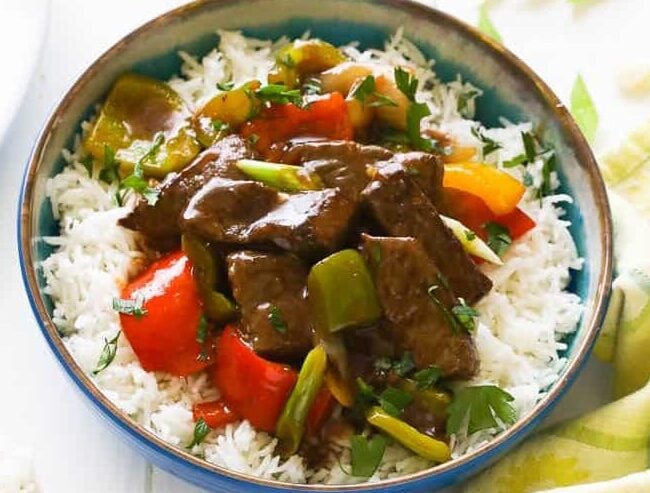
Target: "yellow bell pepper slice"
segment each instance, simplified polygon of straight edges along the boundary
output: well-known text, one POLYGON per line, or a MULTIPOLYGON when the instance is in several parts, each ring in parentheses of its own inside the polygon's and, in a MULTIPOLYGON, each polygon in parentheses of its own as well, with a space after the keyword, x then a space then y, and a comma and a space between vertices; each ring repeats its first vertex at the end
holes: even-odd
POLYGON ((526 189, 524 185, 507 173, 484 163, 464 162, 460 163, 446 164, 442 185, 446 188, 452 188, 467 192, 482 199, 491 211, 498 216, 508 214, 515 210, 526 189))

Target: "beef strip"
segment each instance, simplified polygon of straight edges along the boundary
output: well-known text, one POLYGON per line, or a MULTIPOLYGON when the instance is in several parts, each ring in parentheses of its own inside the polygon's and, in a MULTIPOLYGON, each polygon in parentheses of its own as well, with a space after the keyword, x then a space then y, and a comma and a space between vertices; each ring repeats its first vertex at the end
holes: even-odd
POLYGON ((241 330, 245 338, 260 355, 274 359, 297 359, 303 357, 312 348, 312 330, 309 310, 305 289, 308 271, 305 265, 294 255, 285 253, 279 254, 260 253, 251 251, 240 251, 227 256, 228 274, 234 297, 240 307, 242 317, 241 330), (280 324, 280 328, 274 327, 274 323, 280 324))
POLYGON ((295 143, 287 150, 282 159, 286 164, 301 165, 310 171, 316 173, 327 187, 337 187, 355 199, 370 181, 375 170, 387 167, 395 167, 405 170, 422 189, 427 196, 435 203, 439 200, 444 169, 438 157, 432 154, 420 152, 394 153, 382 147, 360 144, 348 141, 312 141, 295 143))
POLYGON ((373 273, 378 294, 385 316, 391 323, 388 329, 400 353, 410 352, 417 368, 421 369, 434 366, 440 369, 445 377, 468 379, 476 373, 479 364, 472 337, 466 332, 458 332, 448 325, 443 311, 432 299, 428 291, 431 286, 437 286, 435 293, 438 300, 450 309, 456 304, 456 297, 441 281, 440 272, 419 241, 413 238, 385 237, 372 237, 365 234, 362 238, 363 253, 373 273))
POLYGON ((311 257, 333 252, 339 248, 348 230, 355 208, 350 199, 337 189, 327 189, 287 195, 279 193, 274 189, 260 183, 251 181, 236 181, 220 178, 213 178, 193 196, 186 208, 181 220, 181 229, 218 243, 241 245, 255 245, 265 248, 278 248, 311 257))
POLYGON ((271 243, 283 249, 312 258, 334 252, 341 247, 356 210, 354 201, 337 189, 326 189, 289 195, 279 206, 252 224, 248 230, 249 240, 254 243, 271 243))
POLYGON ((413 237, 419 239, 427 253, 437 266, 455 294, 463 299, 469 304, 475 303, 491 289, 492 284, 489 278, 480 272, 453 234, 442 221, 435 207, 427 197, 404 170, 394 166, 387 166, 378 171, 374 179, 361 194, 374 217, 389 235, 413 237))
POLYGON ((245 141, 237 136, 230 136, 218 142, 198 156, 192 163, 178 173, 169 174, 159 186, 160 194, 155 206, 149 206, 145 200, 140 199, 132 212, 119 221, 119 225, 143 233, 157 250, 168 250, 177 246, 180 236, 179 219, 185 207, 194 194, 214 177, 220 177, 238 180, 247 177, 236 168, 235 164, 239 159, 254 158, 254 153, 245 141))
POLYGON ((250 225, 261 218, 283 202, 284 198, 275 190, 258 182, 245 180, 237 181, 219 177, 215 177, 202 187, 191 199, 187 205, 181 219, 181 229, 218 243, 226 243, 247 244, 252 242, 249 233, 250 225))

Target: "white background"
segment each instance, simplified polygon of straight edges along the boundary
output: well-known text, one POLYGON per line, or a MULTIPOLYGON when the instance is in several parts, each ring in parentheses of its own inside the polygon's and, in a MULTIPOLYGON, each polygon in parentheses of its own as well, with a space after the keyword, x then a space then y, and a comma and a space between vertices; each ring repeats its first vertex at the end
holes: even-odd
MULTIPOLYGON (((110 433, 105 425, 93 414, 61 370, 46 345, 31 314, 20 278, 16 249, 15 229, 16 207, 23 168, 40 126, 58 99, 87 65, 120 37, 150 18, 180 3, 174 0, 113 0, 104 2, 83 0, 52 0, 49 24, 39 64, 31 80, 25 77, 26 96, 0 147, 0 355, 0 449, 22 448, 31 452, 40 489, 46 493, 117 492, 197 492, 195 488, 150 467, 134 452, 110 433)), ((527 62, 567 101, 576 73, 582 73, 600 111, 601 127, 595 147, 597 152, 615 145, 630 130, 650 116, 650 99, 630 100, 622 96, 617 84, 617 75, 623 67, 643 61, 650 66, 647 48, 650 44, 650 2, 642 0, 592 0, 588 7, 572 7, 567 0, 503 0, 492 3, 492 17, 503 37, 506 45, 527 62)), ((593 360, 553 417, 573 415, 603 402, 609 393, 609 370, 593 360)), ((476 0, 439 0, 437 5, 475 24, 477 16, 476 0)), ((16 27, 0 46, 0 60, 4 60, 6 52, 38 39, 38 33, 16 27)), ((15 73, 4 63, 0 80, 0 96, 8 93, 8 85, 15 73)), ((9 7, 22 0, 0 0, 0 19, 9 7)))

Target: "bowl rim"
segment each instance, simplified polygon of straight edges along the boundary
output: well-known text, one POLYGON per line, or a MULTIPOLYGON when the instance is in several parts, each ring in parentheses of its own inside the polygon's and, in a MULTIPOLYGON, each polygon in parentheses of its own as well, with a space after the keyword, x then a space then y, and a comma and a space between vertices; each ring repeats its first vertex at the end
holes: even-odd
POLYGON ((133 30, 114 44, 85 69, 56 105, 39 134, 24 171, 18 206, 17 230, 19 260, 24 285, 34 315, 52 351, 77 386, 110 421, 146 447, 154 449, 172 459, 224 478, 266 488, 299 491, 367 491, 394 486, 406 485, 461 470, 476 460, 495 456, 506 443, 521 441, 526 433, 547 414, 578 375, 593 347, 604 315, 612 280, 612 232, 611 215, 605 186, 596 161, 585 138, 567 109, 543 80, 524 62, 502 45, 472 26, 451 15, 413 0, 356 0, 360 5, 368 1, 391 8, 403 10, 435 23, 447 23, 464 36, 492 51, 498 60, 527 82, 554 114, 575 153, 576 160, 584 167, 597 207, 597 219, 604 233, 601 240, 600 270, 597 274, 597 287, 593 299, 593 309, 584 322, 583 331, 588 332, 568 362, 564 372, 547 393, 528 414, 492 440, 471 452, 448 462, 414 473, 373 483, 346 485, 298 484, 255 477, 212 464, 168 443, 132 420, 100 392, 88 375, 84 373, 65 346, 41 298, 32 249, 33 239, 31 235, 32 201, 38 168, 51 134, 59 120, 63 118, 78 93, 99 73, 106 62, 129 48, 133 42, 153 29, 163 28, 181 17, 239 2, 241 0, 196 0, 190 3, 165 12, 133 30))

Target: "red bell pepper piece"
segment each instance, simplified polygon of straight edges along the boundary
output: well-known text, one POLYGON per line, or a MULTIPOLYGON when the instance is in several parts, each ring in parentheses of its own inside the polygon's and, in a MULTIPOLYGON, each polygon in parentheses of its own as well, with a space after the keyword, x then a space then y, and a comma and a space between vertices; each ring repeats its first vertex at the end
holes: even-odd
POLYGON ((535 223, 528 215, 518 208, 505 215, 497 216, 490 210, 482 199, 470 193, 458 189, 445 187, 442 194, 442 207, 445 213, 461 222, 485 241, 488 237, 484 227, 485 223, 494 222, 507 228, 512 239, 514 240, 522 236, 531 229, 535 227, 535 223))
POLYGON ((269 160, 278 159, 279 153, 273 144, 281 144, 294 137, 321 137, 337 140, 352 140, 354 136, 344 97, 339 92, 334 92, 322 96, 311 102, 304 108, 300 108, 292 104, 274 105, 264 109, 259 116, 248 122, 241 128, 241 135, 250 140, 255 141, 256 149, 269 160))
POLYGON ((232 410, 244 419, 249 420, 253 426, 262 431, 273 432, 281 412, 297 380, 298 373, 289 366, 271 362, 260 357, 246 344, 241 339, 233 326, 227 326, 219 338, 215 360, 215 364, 211 369, 213 381, 221 392, 224 400, 232 410))
POLYGON ((313 403, 307 418, 307 430, 309 434, 314 435, 318 433, 324 424, 331 415, 334 409, 336 402, 335 398, 326 386, 324 385, 317 395, 313 403))
POLYGON ((222 427, 230 423, 238 421, 240 419, 238 415, 231 410, 224 401, 220 400, 198 403, 193 406, 193 419, 195 422, 201 419, 203 419, 209 427, 213 429, 222 427))
POLYGON ((141 316, 120 313, 120 321, 122 329, 144 369, 148 371, 163 371, 180 376, 187 376, 212 364, 213 341, 210 337, 202 346, 195 340, 203 311, 197 287, 193 277, 191 264, 188 258, 180 251, 168 255, 155 262, 142 274, 126 286, 121 295, 124 300, 143 300, 142 309, 147 311, 141 316))

